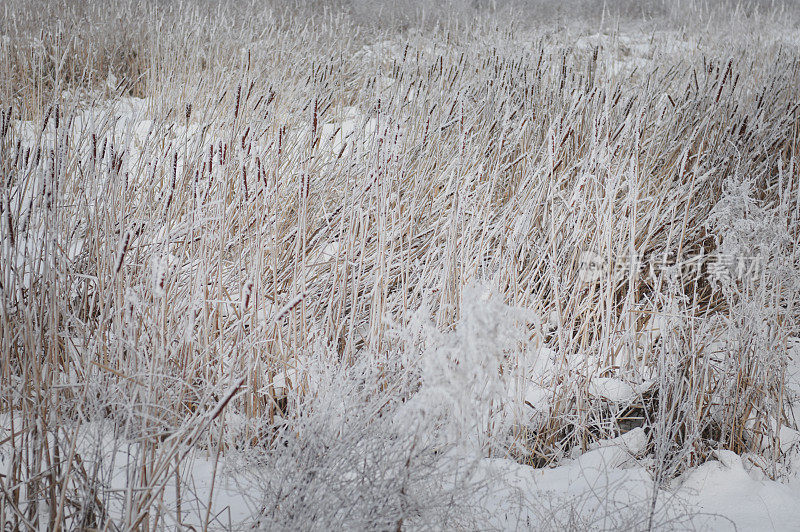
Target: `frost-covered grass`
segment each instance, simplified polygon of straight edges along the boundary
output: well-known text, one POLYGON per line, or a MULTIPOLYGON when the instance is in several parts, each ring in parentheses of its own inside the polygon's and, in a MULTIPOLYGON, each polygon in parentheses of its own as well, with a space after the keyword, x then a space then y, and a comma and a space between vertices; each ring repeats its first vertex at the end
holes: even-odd
POLYGON ((359 1, 286 6, 236 0, 163 6, 161 2, 67 2, 10 0, 0 15, 0 520, 3 528, 159 529, 164 527, 302 529, 584 529, 719 527, 745 511, 728 513, 708 489, 739 478, 742 493, 759 492, 772 516, 797 489, 800 399, 800 311, 800 39, 797 9, 775 2, 633 2, 423 3, 403 2, 378 11, 359 1))

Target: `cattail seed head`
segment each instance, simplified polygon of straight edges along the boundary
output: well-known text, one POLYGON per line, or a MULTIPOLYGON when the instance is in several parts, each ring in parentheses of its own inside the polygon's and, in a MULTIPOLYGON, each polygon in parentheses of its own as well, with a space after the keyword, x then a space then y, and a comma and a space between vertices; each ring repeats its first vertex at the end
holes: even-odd
POLYGON ((241 100, 241 90, 242 88, 240 84, 237 89, 236 99, 235 106, 234 115, 234 119, 237 119, 239 115, 240 106, 241 100))
POLYGON ((126 232, 126 233, 123 241, 117 258, 116 265, 114 272, 116 274, 120 271, 126 254, 127 253, 129 244, 132 236, 130 231, 126 232))
POLYGON ((47 111, 42 125, 41 132, 42 133, 44 132, 48 124, 51 115, 53 110, 53 106, 49 107, 47 111))
POLYGON ((242 310, 244 311, 248 308, 254 286, 252 281, 248 281, 245 286, 244 289, 242 310))

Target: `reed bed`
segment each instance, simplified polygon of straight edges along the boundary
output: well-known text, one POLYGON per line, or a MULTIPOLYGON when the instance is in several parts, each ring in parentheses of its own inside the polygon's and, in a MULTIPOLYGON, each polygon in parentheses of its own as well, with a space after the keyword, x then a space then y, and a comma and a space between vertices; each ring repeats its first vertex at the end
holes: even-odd
MULTIPOLYGON (((766 3, 745 8, 707 2, 593 5, 576 1, 572 19, 546 5, 414 9, 371 16, 358 2, 282 7, 242 1, 166 7, 157 2, 12 2, 2 15, 0 57, 2 245, 0 249, 0 450, 0 522, 4 527, 143 529, 185 525, 225 528, 211 511, 213 491, 197 507, 185 473, 196 452, 218 461, 239 452, 291 478, 292 462, 310 469, 323 444, 341 454, 365 444, 365 454, 394 473, 405 470, 409 484, 377 483, 376 493, 392 492, 383 515, 349 522, 323 500, 313 522, 297 520, 311 499, 277 505, 278 489, 255 507, 253 522, 266 527, 350 525, 402 529, 435 506, 440 526, 475 526, 446 506, 474 485, 459 476, 450 491, 424 484, 425 475, 461 467, 447 450, 467 434, 481 456, 505 456, 535 467, 547 466, 637 426, 646 429, 654 482, 652 525, 658 491, 672 478, 724 449, 747 455, 774 479, 786 464, 781 438, 797 427, 785 378, 789 344, 798 334, 800 67, 794 10, 766 3), (417 397, 441 405, 413 430, 385 422, 417 397), (107 447, 127 448, 124 487, 115 490, 107 447), (347 406, 337 426, 322 411, 338 401, 347 406)), ((329 484, 338 486, 339 470, 331 467, 329 484)))

